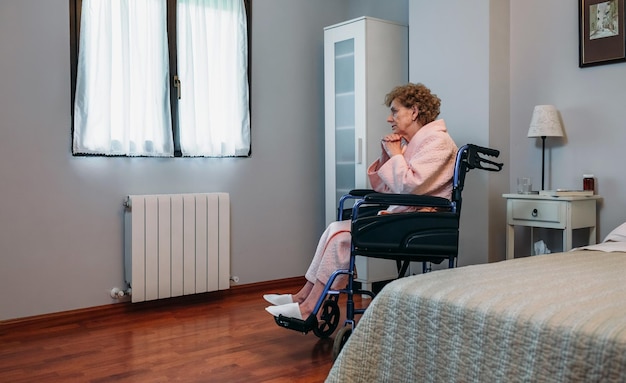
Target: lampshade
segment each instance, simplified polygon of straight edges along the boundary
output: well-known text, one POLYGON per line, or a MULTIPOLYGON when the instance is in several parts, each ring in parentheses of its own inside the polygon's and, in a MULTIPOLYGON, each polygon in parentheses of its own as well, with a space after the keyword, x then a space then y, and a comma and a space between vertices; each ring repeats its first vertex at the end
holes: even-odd
POLYGON ((534 109, 528 133, 528 137, 561 137, 564 135, 556 107, 552 105, 536 105, 534 109))

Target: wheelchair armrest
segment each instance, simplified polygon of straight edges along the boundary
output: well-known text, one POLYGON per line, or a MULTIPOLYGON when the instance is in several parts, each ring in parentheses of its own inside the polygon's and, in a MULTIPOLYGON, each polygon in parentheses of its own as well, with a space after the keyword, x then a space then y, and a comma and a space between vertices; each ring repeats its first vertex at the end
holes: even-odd
POLYGON ((452 202, 446 198, 426 195, 402 194, 378 193, 369 193, 364 198, 364 203, 369 204, 394 205, 409 206, 434 207, 437 208, 450 208, 452 202))
POLYGON ((344 209, 345 201, 352 200, 360 200, 366 195, 370 193, 374 193, 375 191, 371 189, 354 189, 349 192, 341 197, 339 201, 338 212, 337 217, 338 221, 346 219, 350 219, 351 217, 352 208, 344 209))
POLYGON ((355 197, 363 197, 368 194, 375 193, 375 191, 371 189, 352 189, 348 194, 355 197))

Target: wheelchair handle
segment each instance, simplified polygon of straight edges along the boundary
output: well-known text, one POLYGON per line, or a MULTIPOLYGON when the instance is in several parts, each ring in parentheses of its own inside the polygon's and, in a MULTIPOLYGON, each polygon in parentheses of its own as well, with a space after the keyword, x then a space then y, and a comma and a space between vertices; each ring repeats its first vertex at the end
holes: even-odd
POLYGON ((472 144, 469 145, 473 146, 476 150, 477 152, 482 153, 486 155, 494 157, 498 157, 500 153, 500 151, 496 149, 489 148, 476 145, 472 144))
POLYGON ((472 144, 466 144, 462 149, 468 150, 469 154, 467 158, 467 164, 469 168, 476 168, 485 170, 490 171, 499 171, 503 168, 503 164, 485 158, 480 155, 484 155, 494 157, 498 157, 500 153, 500 150, 480 146, 472 144))

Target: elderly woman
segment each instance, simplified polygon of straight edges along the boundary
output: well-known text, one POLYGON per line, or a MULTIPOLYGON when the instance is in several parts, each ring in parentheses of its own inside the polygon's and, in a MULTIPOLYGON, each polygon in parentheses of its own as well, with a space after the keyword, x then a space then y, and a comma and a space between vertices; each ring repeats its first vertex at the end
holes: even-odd
MULTIPOLYGON (((452 183, 457 147, 450 136, 442 119, 436 120, 440 112, 441 100, 424 85, 410 83, 394 88, 385 98, 385 104, 391 109, 387 121, 391 126, 392 132, 381 139, 381 157, 369 166, 368 175, 371 186, 376 192, 391 193, 407 193, 438 196, 451 199, 452 183)), ((263 298, 274 305, 265 309, 274 316, 282 315, 299 319, 307 318, 313 311, 331 274, 336 270, 348 268, 350 257, 350 221, 338 221, 330 224, 321 237, 311 264, 305 276, 308 282, 295 294, 266 294, 263 298)), ((406 211, 408 207, 392 206, 380 213, 390 213, 406 211)))

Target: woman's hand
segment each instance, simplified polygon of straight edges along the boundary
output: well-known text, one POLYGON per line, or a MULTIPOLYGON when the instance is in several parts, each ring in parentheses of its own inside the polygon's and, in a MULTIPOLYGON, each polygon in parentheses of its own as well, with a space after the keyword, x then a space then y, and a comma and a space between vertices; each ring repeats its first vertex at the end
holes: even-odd
POLYGON ((393 134, 386 135, 381 141, 382 152, 381 159, 382 162, 386 162, 389 158, 395 155, 403 153, 403 149, 402 136, 391 133, 393 134))

